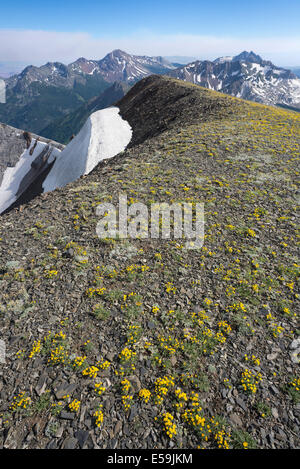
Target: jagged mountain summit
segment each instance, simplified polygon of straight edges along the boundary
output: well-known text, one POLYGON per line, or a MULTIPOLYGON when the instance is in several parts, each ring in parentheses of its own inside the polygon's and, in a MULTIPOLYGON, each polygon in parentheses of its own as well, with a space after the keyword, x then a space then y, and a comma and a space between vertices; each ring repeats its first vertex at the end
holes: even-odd
POLYGON ((264 61, 260 56, 252 51, 250 52, 244 51, 239 54, 235 56, 226 56, 215 59, 214 63, 235 62, 243 61, 253 63, 258 63, 262 64, 264 62, 266 65, 266 63, 270 64, 271 62, 264 61))
POLYGON ((210 61, 196 61, 170 72, 169 75, 177 78, 186 81, 241 98, 258 102, 265 104, 272 105, 284 104, 300 108, 300 80, 292 71, 281 68, 274 65, 269 61, 264 60, 258 55, 253 52, 245 52, 233 57, 221 57, 212 62, 210 61))
POLYGON ((101 74, 105 80, 109 82, 120 81, 127 83, 132 83, 154 73, 164 73, 175 68, 171 63, 161 57, 135 56, 120 50, 114 50, 97 63, 97 67, 93 73, 97 72, 101 74))

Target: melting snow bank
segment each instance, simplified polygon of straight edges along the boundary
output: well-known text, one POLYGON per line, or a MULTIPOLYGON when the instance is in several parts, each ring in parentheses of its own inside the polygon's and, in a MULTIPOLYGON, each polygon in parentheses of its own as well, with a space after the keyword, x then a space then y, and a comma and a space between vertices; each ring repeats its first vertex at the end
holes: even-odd
POLYGON ((132 137, 132 130, 128 122, 122 119, 119 113, 119 108, 115 107, 111 107, 106 109, 95 112, 89 117, 85 124, 77 135, 57 157, 53 166, 43 184, 44 192, 52 191, 58 187, 62 187, 84 175, 90 173, 97 165, 101 160, 113 157, 125 149, 132 137))
POLYGON ((0 215, 23 196, 29 193, 32 199, 38 193, 52 191, 67 184, 92 171, 101 160, 113 157, 125 149, 132 138, 132 130, 128 122, 122 119, 116 106, 95 112, 91 115, 75 138, 61 151, 51 145, 38 141, 32 142, 31 147, 24 151, 16 165, 5 170, 0 188, 0 215))
POLYGON ((12 205, 28 188, 43 172, 47 170, 56 157, 61 153, 59 149, 53 147, 42 142, 33 140, 29 148, 23 152, 17 164, 13 167, 9 167, 5 170, 0 188, 0 213, 2 213, 12 205))

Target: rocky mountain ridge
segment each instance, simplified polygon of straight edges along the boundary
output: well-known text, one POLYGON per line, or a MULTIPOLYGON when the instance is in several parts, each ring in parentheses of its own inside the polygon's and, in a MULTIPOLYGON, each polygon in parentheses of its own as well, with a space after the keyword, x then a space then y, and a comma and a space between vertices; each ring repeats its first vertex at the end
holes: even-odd
POLYGON ((210 61, 197 61, 170 72, 169 75, 176 78, 241 98, 258 102, 270 105, 284 104, 296 107, 300 107, 300 80, 292 71, 277 67, 269 61, 264 60, 259 56, 252 52, 245 52, 233 57, 221 57, 212 62, 210 61))

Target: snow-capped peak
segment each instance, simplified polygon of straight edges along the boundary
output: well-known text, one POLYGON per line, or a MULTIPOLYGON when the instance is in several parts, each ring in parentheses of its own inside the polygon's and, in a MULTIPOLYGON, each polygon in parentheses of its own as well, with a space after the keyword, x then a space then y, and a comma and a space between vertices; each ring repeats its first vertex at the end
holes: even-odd
POLYGON ((234 59, 233 58, 232 56, 223 56, 225 57, 220 57, 214 60, 214 63, 219 64, 221 64, 226 62, 230 62, 234 59))
POLYGON ((252 51, 250 52, 245 51, 238 55, 233 57, 220 57, 213 62, 207 61, 196 61, 170 72, 170 75, 214 90, 223 92, 244 99, 251 100, 270 105, 282 104, 300 107, 300 79, 291 71, 275 66, 269 61, 263 59, 252 51))

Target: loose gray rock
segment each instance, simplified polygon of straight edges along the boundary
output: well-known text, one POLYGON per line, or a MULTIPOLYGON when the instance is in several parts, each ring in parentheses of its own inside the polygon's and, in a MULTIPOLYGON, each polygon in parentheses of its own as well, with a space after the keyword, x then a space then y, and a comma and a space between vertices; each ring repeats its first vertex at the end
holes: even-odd
POLYGON ((2 340, 0 340, 0 364, 5 364, 6 362, 6 345, 4 341, 2 340))

